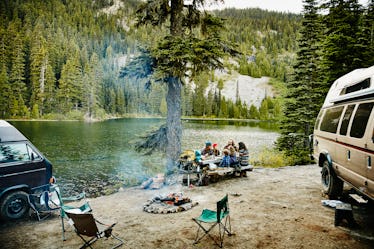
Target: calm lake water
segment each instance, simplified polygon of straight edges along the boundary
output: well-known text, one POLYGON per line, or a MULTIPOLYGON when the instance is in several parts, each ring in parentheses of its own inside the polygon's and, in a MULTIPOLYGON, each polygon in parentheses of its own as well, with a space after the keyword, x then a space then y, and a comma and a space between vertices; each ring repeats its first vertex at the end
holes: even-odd
MULTIPOLYGON (((111 120, 93 123, 50 121, 11 121, 12 124, 28 137, 31 141, 53 164, 53 173, 65 196, 72 195, 85 191, 90 196, 108 194, 121 187, 133 186, 140 183, 146 179, 164 171, 165 160, 162 155, 157 153, 149 156, 136 152, 133 148, 133 144, 137 141, 148 131, 157 129, 165 121, 161 119, 141 119, 130 118, 111 120)), ((228 121, 203 121, 199 120, 193 121, 183 121, 182 150, 190 149, 194 150, 203 148, 206 140, 217 143, 220 150, 231 137, 235 142, 243 141, 247 146, 253 158, 263 148, 272 146, 278 134, 274 125, 268 123, 228 121)))

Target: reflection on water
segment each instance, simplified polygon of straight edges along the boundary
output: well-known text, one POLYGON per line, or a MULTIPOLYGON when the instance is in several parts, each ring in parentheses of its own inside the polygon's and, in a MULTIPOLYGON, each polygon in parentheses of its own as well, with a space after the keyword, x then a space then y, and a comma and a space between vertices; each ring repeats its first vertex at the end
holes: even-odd
MULTIPOLYGON (((134 151, 132 144, 147 131, 154 130, 165 121, 160 119, 117 119, 103 122, 92 123, 51 121, 46 122, 32 121, 12 121, 11 123, 29 138, 32 142, 53 164, 53 173, 65 194, 70 195, 85 191, 92 195, 101 195, 106 194, 122 186, 130 186, 138 184, 148 177, 164 171, 165 160, 162 155, 157 153, 150 156, 145 156, 134 151)), ((205 141, 209 140, 219 144, 218 148, 222 148, 229 138, 233 138, 236 142, 243 141, 248 147, 252 157, 264 146, 271 146, 278 135, 273 124, 236 121, 183 121, 183 131, 182 150, 189 149, 199 149, 203 148, 205 141)))

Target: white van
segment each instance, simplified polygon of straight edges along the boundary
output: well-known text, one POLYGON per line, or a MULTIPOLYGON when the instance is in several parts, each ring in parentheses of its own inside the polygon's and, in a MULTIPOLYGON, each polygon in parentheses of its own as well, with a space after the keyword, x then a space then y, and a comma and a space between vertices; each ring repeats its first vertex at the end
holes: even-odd
POLYGON ((322 167, 321 176, 324 192, 329 195, 330 199, 339 197, 342 192, 344 182, 352 186, 359 192, 369 198, 374 200, 374 168, 373 170, 374 153, 374 66, 367 68, 357 69, 341 77, 334 82, 329 91, 315 123, 313 139, 313 145, 314 149, 313 156, 320 167, 322 167))

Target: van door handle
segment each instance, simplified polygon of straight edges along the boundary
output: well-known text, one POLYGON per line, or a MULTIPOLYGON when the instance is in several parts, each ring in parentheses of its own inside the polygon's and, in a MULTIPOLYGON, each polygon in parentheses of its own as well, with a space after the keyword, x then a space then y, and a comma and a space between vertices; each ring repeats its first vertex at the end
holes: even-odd
POLYGON ((351 153, 349 149, 347 152, 347 159, 350 160, 351 158, 351 153))
POLYGON ((371 160, 371 156, 368 156, 367 159, 367 167, 370 168, 371 168, 372 165, 371 160))

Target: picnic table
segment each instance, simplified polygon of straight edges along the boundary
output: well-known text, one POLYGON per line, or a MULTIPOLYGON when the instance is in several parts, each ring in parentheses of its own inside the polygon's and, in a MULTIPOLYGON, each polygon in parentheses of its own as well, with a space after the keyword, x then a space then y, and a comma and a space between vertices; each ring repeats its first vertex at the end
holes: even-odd
POLYGON ((191 160, 181 161, 179 168, 179 173, 186 176, 187 184, 189 187, 191 180, 191 176, 197 177, 197 185, 207 185, 211 182, 216 182, 220 178, 226 176, 232 175, 237 176, 246 176, 246 171, 253 171, 253 166, 249 165, 243 166, 239 164, 233 167, 218 167, 223 157, 217 156, 212 156, 204 159, 199 163, 194 162, 196 161, 191 160))

